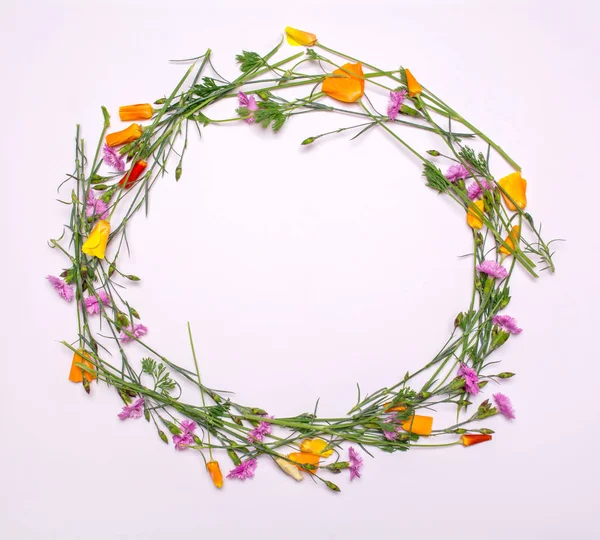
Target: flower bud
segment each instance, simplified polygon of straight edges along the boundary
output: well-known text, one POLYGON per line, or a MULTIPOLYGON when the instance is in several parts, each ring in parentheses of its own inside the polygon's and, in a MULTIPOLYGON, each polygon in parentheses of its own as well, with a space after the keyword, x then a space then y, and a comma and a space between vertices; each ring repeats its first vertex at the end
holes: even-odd
POLYGON ((132 316, 137 319, 140 319, 140 316, 138 312, 133 308, 131 307, 129 308, 132 316))
POLYGON ((108 274, 109 279, 114 273, 116 269, 116 266, 113 264, 112 263, 109 267, 108 274))
POLYGON ((302 141, 301 145, 308 145, 313 143, 316 139, 315 137, 309 137, 302 141))
POLYGON ((480 389, 484 388, 488 383, 488 380, 483 380, 478 382, 478 385, 480 389))
POLYGON ((150 419, 150 414, 148 409, 144 409, 144 416, 147 422, 148 421, 149 423, 150 419))
POLYGON ((511 377, 515 376, 515 373, 509 372, 503 372, 499 374, 496 376, 503 379, 513 378, 511 377))
POLYGON ((400 107, 399 112, 406 115, 415 117, 419 114, 417 110, 407 105, 403 104, 400 107))
POLYGON ((254 415, 265 416, 267 415, 267 412, 260 408, 255 407, 250 409, 250 414, 254 415))
POLYGON ((93 189, 97 191, 103 191, 111 187, 105 184, 97 184, 99 185, 94 185, 93 189))
POLYGON ((454 430, 453 429, 452 433, 457 434, 463 434, 467 433, 467 430, 463 428, 458 428, 454 430))
POLYGON ((180 166, 179 165, 176 169, 175 174, 175 178, 177 182, 181 177, 182 173, 182 167, 180 166))
POLYGON ((227 452, 230 458, 236 466, 240 465, 241 464, 241 460, 240 459, 237 455, 234 450, 230 449, 228 449, 227 452))
POLYGON ((193 439, 197 446, 202 446, 202 442, 200 438, 196 435, 193 435, 193 439))
POLYGON ((432 156, 436 157, 440 155, 440 152, 436 150, 427 150, 426 153, 432 156))
POLYGON ((339 487, 333 483, 329 481, 325 481, 326 486, 333 491, 338 492, 340 492, 341 491, 339 487))
POLYGON ((130 322, 128 317, 123 313, 122 312, 118 312, 116 316, 116 322, 119 327, 126 327, 130 326, 130 322))
POLYGON ((487 428, 483 428, 477 431, 481 432, 479 433, 486 434, 494 434, 495 432, 496 431, 487 428))
POLYGON ((457 328, 461 326, 464 319, 465 315, 463 312, 460 312, 456 317, 454 321, 454 327, 457 328))
POLYGON ((131 281, 140 281, 140 278, 134 275, 126 275, 125 277, 131 281))
POLYGON ((180 435, 182 432, 180 428, 168 420, 162 419, 162 420, 165 425, 173 435, 180 435))
POLYGON ((499 330, 493 337, 492 342, 490 346, 490 350, 495 350, 501 346, 507 341, 510 335, 507 331, 499 330))
POLYGON ((160 438, 164 443, 168 444, 168 440, 167 436, 162 430, 158 430, 158 434, 160 438))
POLYGON ((92 174, 89 178, 90 184, 95 185, 96 185, 104 181, 106 179, 105 178, 97 174, 92 174))
POLYGON ((166 102, 166 98, 162 97, 164 98, 160 98, 155 101, 154 100, 154 104, 160 105, 165 103, 166 102))

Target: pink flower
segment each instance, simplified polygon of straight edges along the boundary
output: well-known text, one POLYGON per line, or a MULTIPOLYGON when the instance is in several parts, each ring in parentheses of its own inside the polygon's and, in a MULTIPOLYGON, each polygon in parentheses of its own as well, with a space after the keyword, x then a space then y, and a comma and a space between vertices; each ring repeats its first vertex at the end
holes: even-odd
POLYGON ((254 476, 257 465, 257 460, 254 458, 247 460, 243 462, 228 473, 227 478, 244 480, 253 478, 254 476))
POLYGON ((478 385, 479 380, 477 372, 463 363, 461 363, 458 372, 458 376, 463 378, 465 382, 465 391, 472 395, 477 395, 480 389, 478 385))
POLYGON ((357 453, 353 447, 349 447, 349 457, 350 467, 349 465, 350 473, 350 480, 353 480, 355 478, 360 478, 360 470, 363 465, 363 461, 362 457, 357 453))
POLYGON ((87 311, 89 315, 92 315, 100 313, 100 302, 105 305, 108 305, 110 302, 110 298, 104 290, 100 290, 94 295, 90 295, 84 300, 87 311))
POLYGON ((184 419, 181 423, 182 433, 173 436, 173 441, 175 444, 175 450, 184 450, 190 445, 194 444, 193 432, 194 432, 197 426, 195 422, 184 419))
POLYGON ((131 405, 124 406, 122 410, 118 415, 119 419, 124 420, 130 418, 140 418, 143 414, 144 402, 145 402, 144 398, 140 398, 131 405))
POLYGON ((508 276, 508 271, 502 266, 494 261, 490 260, 484 260, 481 264, 476 267, 478 271, 486 274, 494 278, 498 278, 503 279, 508 276))
POLYGON ((101 219, 106 219, 109 214, 108 206, 105 202, 100 199, 95 198, 92 188, 88 192, 85 215, 88 217, 97 217, 101 219))
POLYGON ((450 166, 445 175, 446 179, 451 182, 455 182, 459 179, 466 179, 470 174, 468 170, 465 166, 460 163, 450 166))
POLYGON ((514 318, 507 315, 497 315, 492 318, 492 323, 498 326, 504 330, 512 334, 518 334, 522 332, 522 328, 518 327, 517 322, 514 318))
POLYGON ((476 200, 482 195, 485 190, 491 189, 489 183, 484 179, 480 179, 471 183, 467 189, 467 194, 470 200, 476 200))
POLYGON ((258 426, 249 432, 248 437, 248 441, 252 443, 255 441, 262 442, 265 436, 270 434, 272 430, 272 426, 271 423, 262 421, 264 422, 260 422, 258 426))
POLYGON ((121 343, 128 343, 134 339, 134 338, 138 338, 142 337, 147 334, 148 328, 141 324, 136 324, 132 327, 130 326, 124 329, 125 331, 121 331, 120 338, 121 343), (129 332, 133 337, 124 332, 129 332))
POLYGON ((108 165, 121 172, 125 170, 125 162, 124 160, 117 150, 105 144, 103 148, 103 161, 108 165))
POLYGON ((407 94, 407 90, 402 90, 397 92, 393 91, 390 92, 390 98, 388 104, 387 113, 389 120, 393 121, 398 117, 399 111, 404 99, 407 94))
POLYGON ((254 96, 247 96, 244 92, 240 91, 238 95, 239 106, 244 108, 248 110, 251 114, 246 118, 244 120, 246 123, 251 124, 255 122, 255 119, 253 113, 258 109, 258 105, 254 96))
POLYGON ((400 427, 396 414, 390 414, 384 423, 389 424, 392 430, 388 430, 384 429, 383 432, 385 438, 390 441, 396 440, 400 427))
POLYGON ((497 393, 492 396, 500 413, 504 415, 508 419, 515 419, 515 415, 513 407, 511 402, 509 398, 505 395, 501 393, 497 393))
POLYGON ((53 276, 49 275, 45 277, 51 284, 60 296, 64 299, 69 302, 73 299, 74 295, 74 291, 73 286, 68 284, 60 278, 53 276))

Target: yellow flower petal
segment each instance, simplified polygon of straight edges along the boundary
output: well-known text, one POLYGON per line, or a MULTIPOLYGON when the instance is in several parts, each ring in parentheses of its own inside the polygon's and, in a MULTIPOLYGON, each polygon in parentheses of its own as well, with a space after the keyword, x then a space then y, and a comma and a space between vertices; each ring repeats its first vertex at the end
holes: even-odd
POLYGON ((527 202, 526 194, 527 182, 522 176, 520 172, 514 172, 504 177, 498 181, 498 185, 507 193, 502 192, 502 196, 508 209, 512 211, 516 211, 518 206, 521 210, 525 209, 527 202), (515 201, 516 205, 508 198, 506 194, 507 194, 515 201))
POLYGON ((422 92, 422 88, 410 71, 409 69, 405 69, 406 80, 407 84, 409 97, 414 97, 418 95, 422 92))
POLYGON ((286 27, 285 31, 286 39, 289 44, 293 46, 312 46, 316 43, 317 39, 316 35, 290 27, 286 27))
MULTIPOLYGON (((467 221, 468 225, 475 229, 479 229, 483 227, 483 223, 482 218, 473 208, 469 207, 467 214, 467 221)), ((478 200, 473 203, 483 214, 485 208, 483 200, 478 200)))
POLYGON ((306 453, 317 455, 324 457, 328 457, 332 455, 333 449, 330 448, 324 451, 324 449, 328 446, 328 442, 322 439, 306 439, 302 441, 300 447, 300 451, 306 453))
POLYGON ((274 458, 274 460, 281 469, 285 473, 297 481, 302 481, 303 479, 302 473, 300 471, 293 463, 282 458, 274 458))
POLYGON ((110 232, 110 222, 106 220, 100 220, 95 225, 82 247, 82 252, 88 255, 96 257, 100 259, 104 259, 107 244, 110 232))
MULTIPOLYGON (((511 230, 509 234, 505 239, 505 243, 514 251, 515 247, 519 240, 520 234, 520 225, 515 225, 511 230)), ((511 255, 513 253, 503 245, 501 245, 499 249, 500 253, 507 255, 511 255)))

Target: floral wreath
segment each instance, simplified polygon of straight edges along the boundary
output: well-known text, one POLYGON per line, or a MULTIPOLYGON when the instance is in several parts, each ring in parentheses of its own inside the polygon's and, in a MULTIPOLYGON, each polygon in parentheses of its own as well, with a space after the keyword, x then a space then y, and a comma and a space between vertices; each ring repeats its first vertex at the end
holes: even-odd
POLYGON ((474 406, 473 402, 489 382, 512 378, 512 372, 490 373, 490 356, 512 336, 522 332, 514 318, 504 312, 510 301, 509 281, 517 264, 537 278, 534 255, 545 268, 554 271, 550 242, 545 242, 531 215, 525 212, 527 184, 518 165, 504 150, 417 80, 408 68, 385 70, 322 45, 315 35, 287 27, 285 33, 288 44, 308 49, 276 61, 283 40, 265 56, 244 50, 237 58, 241 74, 231 82, 220 76, 211 63, 211 50, 189 61, 193 63, 171 93, 153 103, 119 107, 120 120, 133 123, 123 130, 109 133, 110 115, 103 106, 103 129, 90 162, 77 125, 75 171, 64 181, 73 185, 69 201, 70 219, 61 237, 49 242, 69 260, 60 277, 46 277, 64 301, 75 301, 78 328, 74 342, 61 342, 74 353, 68 379, 90 392, 93 379, 114 388, 125 403, 117 418, 126 420, 144 417, 157 431, 159 438, 169 445, 169 432, 176 450, 198 451, 215 486, 221 489, 224 481, 219 460, 230 459, 232 464, 226 478, 243 480, 254 477, 260 455, 273 460, 288 476, 299 481, 307 475, 336 492, 340 488, 325 476, 348 470, 351 479, 360 478, 363 458, 357 447, 369 455, 372 447, 391 453, 417 447, 462 445, 466 447, 491 440, 493 431, 477 423, 499 413, 508 419, 515 418, 510 399, 500 392, 474 406), (133 216, 143 208, 147 211, 149 192, 166 173, 169 160, 176 159, 175 180, 180 178, 190 129, 238 121, 278 131, 295 115, 316 112, 342 114, 357 120, 355 124, 305 138, 303 145, 313 144, 327 136, 348 131, 359 137, 374 128, 383 130, 422 163, 426 186, 462 206, 473 242, 472 265, 473 288, 468 308, 457 315, 450 338, 438 353, 420 369, 389 386, 363 396, 358 385, 358 398, 344 418, 319 417, 316 410, 291 417, 271 416, 263 409, 237 403, 230 393, 207 387, 201 379, 189 322, 188 329, 195 370, 189 370, 174 363, 150 347, 144 339, 148 331, 135 308, 123 297, 124 282, 140 279, 122 271, 120 254, 128 245, 127 228, 133 216), (440 136, 440 150, 417 151, 405 139, 414 128, 440 136), (219 100, 237 100, 239 106, 232 118, 210 119, 208 107, 219 100), (434 428, 435 418, 426 412, 443 405, 456 406, 457 423, 434 428), (202 406, 184 403, 178 378, 194 385, 201 394, 202 406), (492 155, 502 157, 514 171, 496 181, 489 168, 492 155), (148 351, 145 358, 131 358, 126 345, 135 340, 148 351), (288 100, 280 91, 291 88, 308 87, 309 94, 288 100), (384 90, 388 109, 382 114, 378 109, 384 90), (104 335, 91 326, 94 317, 99 318, 104 335), (381 92, 369 99, 364 87, 381 92), (483 145, 484 152, 476 152, 471 145, 483 145), (120 357, 120 366, 111 358, 120 357))

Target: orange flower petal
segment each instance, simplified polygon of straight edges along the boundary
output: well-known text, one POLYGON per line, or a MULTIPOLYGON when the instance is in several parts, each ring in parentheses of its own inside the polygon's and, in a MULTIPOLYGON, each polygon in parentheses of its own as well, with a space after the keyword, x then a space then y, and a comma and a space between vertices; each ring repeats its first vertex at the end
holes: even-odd
MULTIPOLYGON (((520 226, 515 224, 512 228, 508 236, 506 237, 505 242, 510 248, 510 249, 514 251, 515 247, 519 240, 520 234, 520 226)), ((511 255, 513 253, 508 249, 505 246, 501 245, 499 249, 500 253, 507 255, 511 255)))
POLYGON ((413 415, 413 417, 401 423, 402 429, 419 435, 428 436, 431 434, 433 422, 433 417, 427 416, 417 415, 413 415))
MULTIPOLYGON (((479 229, 483 227, 483 223, 482 218, 474 209, 469 206, 467 213, 467 221, 468 225, 474 229, 479 229)), ((484 202, 481 198, 480 200, 474 201, 474 205, 483 213, 485 209, 484 202)))
POLYGON ((95 373, 90 373, 81 369, 76 363, 81 364, 95 371, 95 366, 89 360, 90 356, 88 352, 80 349, 74 354, 68 379, 73 382, 79 383, 83 382, 84 376, 88 382, 97 378, 95 373))
POLYGON ((347 63, 340 68, 333 71, 333 75, 337 77, 327 77, 324 81, 322 87, 323 92, 332 98, 343 102, 352 103, 361 98, 364 93, 365 81, 361 63, 351 64, 353 63, 347 63))
POLYGON ((123 130, 106 135, 106 144, 111 147, 119 146, 134 141, 139 138, 142 134, 142 130, 140 125, 134 123, 127 128, 123 130))
POLYGON ((332 455, 333 449, 331 448, 324 450, 328 445, 328 442, 322 439, 316 438, 318 439, 307 439, 303 440, 300 446, 300 451, 304 453, 308 453, 313 454, 324 457, 328 457, 332 455))
POLYGON ((518 206, 521 210, 525 209, 527 202, 526 193, 527 185, 527 181, 522 177, 520 172, 514 172, 504 177, 497 182, 502 189, 501 193, 507 208, 512 211, 516 211, 518 206), (508 198, 506 194, 507 194, 515 201, 516 205, 508 198))
POLYGON ((464 447, 469 446, 477 444, 491 440, 492 436, 488 434, 465 434, 461 436, 461 441, 464 447))
POLYGON ((139 104, 124 106, 119 107, 119 116, 121 121, 128 121, 145 120, 149 119, 153 116, 153 112, 152 104, 139 104))
POLYGON ((219 489, 223 487, 223 477, 218 461, 211 461, 206 464, 207 471, 208 471, 210 475, 214 485, 219 489))
POLYGON ((320 456, 314 454, 302 452, 295 452, 288 454, 288 458, 297 464, 298 469, 301 471, 306 471, 312 474, 316 474, 316 470, 308 470, 303 468, 300 464, 306 464, 313 465, 316 467, 318 467, 320 460, 320 456))
POLYGON ((286 27, 285 31, 287 43, 293 46, 312 46, 316 43, 317 39, 316 35, 308 32, 303 31, 290 27, 286 27))
POLYGON ((400 412, 406 410, 406 407, 401 405, 392 406, 392 402, 388 402, 383 405, 385 412, 400 412))
POLYGON ((418 95, 422 92, 422 88, 410 71, 409 69, 405 69, 406 80, 407 84, 409 97, 414 97, 418 95))

